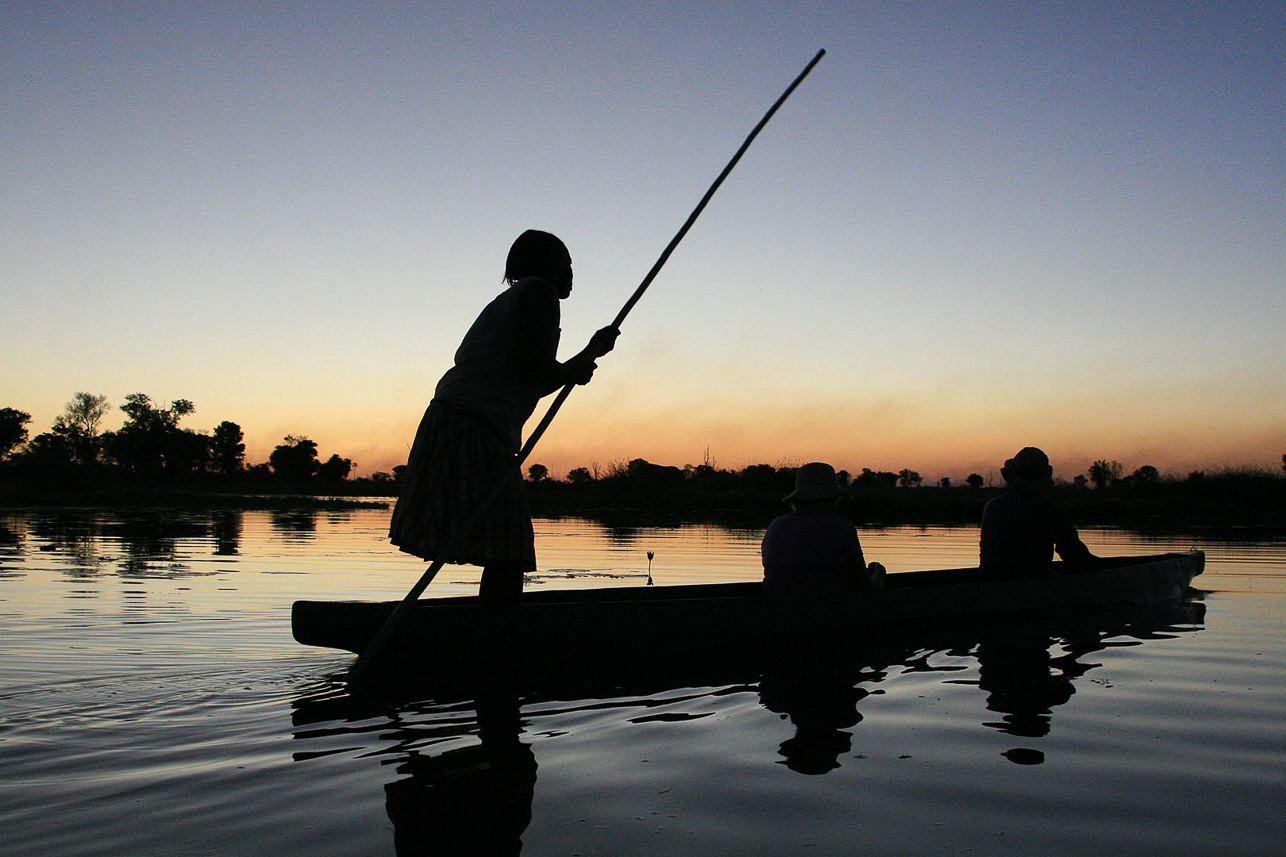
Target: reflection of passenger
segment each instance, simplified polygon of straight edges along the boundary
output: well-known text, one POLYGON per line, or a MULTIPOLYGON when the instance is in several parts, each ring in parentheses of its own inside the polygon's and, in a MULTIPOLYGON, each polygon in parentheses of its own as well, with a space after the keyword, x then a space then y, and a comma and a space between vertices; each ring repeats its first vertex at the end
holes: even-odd
POLYGON ((783 499, 795 510, 774 520, 768 527, 761 546, 765 591, 770 594, 814 594, 882 586, 885 569, 878 563, 866 564, 854 523, 837 514, 839 499, 848 493, 840 486, 835 470, 829 464, 815 462, 801 466, 796 473, 795 490, 783 499))
POLYGON ((1095 558, 1078 536, 1076 529, 1065 511, 1040 493, 1052 487, 1052 469, 1045 453, 1036 447, 1025 447, 1006 462, 1001 472, 1009 488, 985 505, 982 516, 980 544, 980 566, 985 576, 1005 578, 1049 574, 1054 552, 1079 571, 1091 568, 1095 558))
POLYGON ((409 457, 400 496, 391 521, 390 540, 403 551, 433 561, 498 481, 508 478, 502 493, 447 561, 483 566, 480 596, 489 601, 517 601, 521 596, 523 575, 535 568, 534 533, 515 457, 521 447, 521 429, 542 397, 570 383, 588 384, 596 367, 594 360, 612 350, 617 332, 613 327, 600 330, 583 351, 563 363, 556 359, 559 336, 560 301, 571 295, 573 278, 570 254, 562 241, 549 233, 530 230, 520 235, 509 250, 504 277, 508 287, 481 312, 456 352, 454 365, 442 376, 420 424, 409 457))
POLYGON ((839 756, 851 750, 852 736, 846 729, 860 722, 863 716, 857 709, 858 702, 869 694, 866 690, 855 686, 858 677, 855 669, 847 673, 824 660, 791 657, 781 659, 774 668, 766 669, 760 684, 760 701, 768 710, 788 715, 795 728, 794 735, 781 743, 779 752, 788 768, 799 773, 813 775, 824 774, 840 766, 839 756))
POLYGON ((477 700, 480 744, 448 751, 436 757, 410 756, 397 770, 410 776, 385 786, 387 811, 395 826, 395 851, 399 855, 519 855, 522 835, 530 823, 537 766, 531 747, 519 741, 520 723, 516 697, 499 696, 477 700))
POLYGON ((1074 693, 1072 678, 1055 665, 1049 650, 1053 642, 1050 638, 1033 634, 993 639, 981 642, 976 653, 979 664, 979 687, 988 693, 986 708, 1002 715, 1002 723, 985 723, 1013 736, 1040 737, 1049 733, 1052 709, 1067 702, 1074 693))

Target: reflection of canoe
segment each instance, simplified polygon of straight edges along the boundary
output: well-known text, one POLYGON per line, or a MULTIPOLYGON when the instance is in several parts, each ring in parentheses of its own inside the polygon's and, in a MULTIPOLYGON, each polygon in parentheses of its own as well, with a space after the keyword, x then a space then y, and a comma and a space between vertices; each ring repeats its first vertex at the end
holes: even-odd
MULTIPOLYGON (((542 591, 525 595, 521 606, 482 606, 474 596, 421 599, 391 640, 380 659, 419 658, 429 653, 435 663, 465 661, 490 654, 519 657, 526 661, 613 658, 630 651, 655 655, 662 646, 677 651, 750 646, 803 633, 837 633, 846 637, 868 632, 887 633, 984 619, 1029 618, 1068 610, 1115 604, 1151 604, 1179 599, 1204 566, 1204 553, 1194 552, 1105 559, 1098 571, 1009 580, 981 580, 977 569, 936 570, 889 575, 884 589, 852 592, 816 600, 777 601, 763 596, 759 582, 542 591)), ((361 652, 392 611, 396 603, 296 601, 292 613, 293 635, 302 644, 361 652)))

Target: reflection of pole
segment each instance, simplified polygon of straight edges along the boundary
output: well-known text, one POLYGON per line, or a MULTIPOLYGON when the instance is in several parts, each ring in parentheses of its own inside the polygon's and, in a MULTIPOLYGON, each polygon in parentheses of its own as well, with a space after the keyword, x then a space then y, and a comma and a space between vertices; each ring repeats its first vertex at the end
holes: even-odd
MULTIPOLYGON (((454 555, 460 544, 498 497, 513 474, 507 470, 451 537, 436 559, 398 605, 349 670, 349 678, 356 679, 363 674, 401 623, 415 601, 440 570, 446 559, 454 555)), ((820 49, 759 121, 712 184, 613 321, 611 327, 618 328, 649 286, 724 180, 768 121, 826 53, 820 49)), ((521 467, 575 386, 574 381, 563 387, 516 457, 515 463, 521 479, 521 467)))

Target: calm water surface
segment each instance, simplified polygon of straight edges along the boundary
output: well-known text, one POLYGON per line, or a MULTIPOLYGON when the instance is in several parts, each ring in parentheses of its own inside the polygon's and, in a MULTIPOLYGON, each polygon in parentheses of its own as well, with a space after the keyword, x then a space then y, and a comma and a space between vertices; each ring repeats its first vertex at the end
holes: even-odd
MULTIPOLYGON (((296 598, 393 598, 409 588, 422 566, 386 545, 387 512, 0 512, 0 855, 377 855, 442 853, 555 855, 762 854, 1266 855, 1283 853, 1280 814, 1286 795, 1286 543, 1224 543, 1092 529, 1085 539, 1102 556, 1202 547, 1209 558, 1197 601, 1158 615, 1095 618, 1094 624, 985 629, 955 639, 899 641, 842 657, 817 657, 817 669, 758 667, 640 682, 614 675, 577 694, 487 688, 464 699, 427 689, 378 699, 352 694, 341 681, 352 656, 297 646, 290 637, 289 607, 296 598)), ((658 584, 758 579, 758 532, 702 526, 610 530, 581 519, 537 521, 540 568, 529 587, 643 586, 650 570, 658 584)), ((868 556, 896 571, 970 565, 976 558, 977 531, 970 528, 896 528, 862 532, 868 556)), ((449 569, 430 587, 430 595, 471 593, 477 573, 449 569)))

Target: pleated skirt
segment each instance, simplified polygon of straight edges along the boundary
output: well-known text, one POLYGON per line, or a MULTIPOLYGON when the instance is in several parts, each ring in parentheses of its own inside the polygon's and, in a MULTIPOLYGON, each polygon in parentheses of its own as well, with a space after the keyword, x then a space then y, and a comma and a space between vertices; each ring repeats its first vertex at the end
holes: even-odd
POLYGON ((390 524, 389 540, 404 552, 432 562, 454 541, 449 554, 441 557, 446 563, 484 566, 491 564, 520 565, 529 571, 535 568, 534 535, 530 509, 522 487, 521 473, 514 454, 491 427, 479 419, 436 400, 429 405, 417 431, 390 524), (505 484, 472 528, 456 540, 467 519, 502 478, 505 484))

